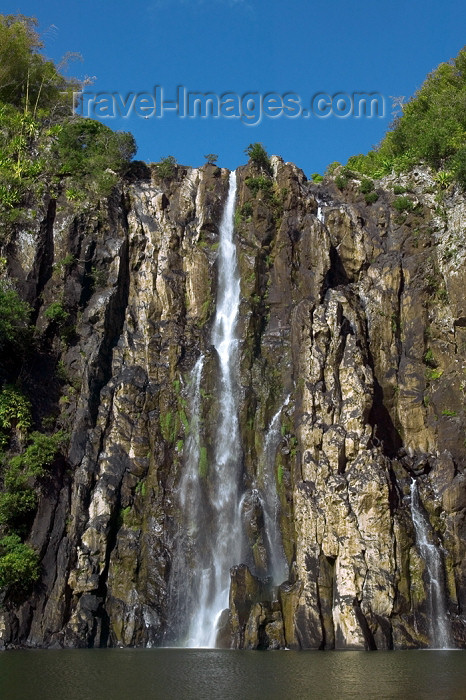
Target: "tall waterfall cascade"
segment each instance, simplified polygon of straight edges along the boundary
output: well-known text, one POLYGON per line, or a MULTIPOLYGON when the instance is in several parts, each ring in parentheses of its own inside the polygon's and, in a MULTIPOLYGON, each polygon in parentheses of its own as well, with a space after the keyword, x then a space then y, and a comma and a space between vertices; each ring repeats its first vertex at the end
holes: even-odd
POLYGON ((418 489, 415 479, 411 483, 411 506, 412 518, 416 536, 416 543, 419 553, 425 561, 429 587, 429 612, 431 643, 432 648, 446 649, 451 647, 448 618, 445 603, 444 586, 444 570, 442 558, 438 548, 431 540, 429 524, 421 506, 418 489))
MULTIPOLYGON (((236 172, 231 172, 229 179, 229 190, 220 226, 218 257, 218 286, 216 310, 211 339, 218 361, 218 420, 212 459, 208 467, 208 487, 200 481, 203 476, 200 461, 206 461, 206 453, 202 454, 200 409, 203 357, 199 359, 192 371, 189 404, 191 418, 190 431, 185 450, 185 467, 180 486, 180 501, 188 536, 192 544, 190 561, 187 565, 186 578, 191 581, 191 622, 186 647, 214 647, 218 616, 228 606, 230 575, 230 567, 241 562, 242 528, 238 507, 241 467, 237 396, 238 385, 237 368, 238 343, 236 329, 240 300, 240 281, 233 238, 236 191, 236 172)), ((180 579, 177 585, 186 585, 180 579)))

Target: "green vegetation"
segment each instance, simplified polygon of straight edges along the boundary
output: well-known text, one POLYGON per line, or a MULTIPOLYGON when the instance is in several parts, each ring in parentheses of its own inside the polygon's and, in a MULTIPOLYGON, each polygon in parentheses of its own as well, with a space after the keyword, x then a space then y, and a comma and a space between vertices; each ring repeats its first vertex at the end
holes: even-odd
POLYGON ((437 363, 436 362, 431 348, 428 348, 424 355, 423 360, 426 365, 431 368, 435 368, 437 367, 437 363))
POLYGON ((414 207, 412 200, 405 196, 400 196, 395 199, 393 203, 393 207, 400 213, 412 211, 414 207))
POLYGON ((155 165, 154 169, 156 174, 160 179, 165 180, 169 180, 173 178, 176 173, 177 160, 172 156, 170 155, 165 158, 155 165))
POLYGON ((261 170, 270 175, 272 174, 272 169, 270 160, 266 150, 261 143, 252 143, 245 149, 245 153, 254 164, 258 166, 261 170))
POLYGON ((424 162, 443 173, 438 181, 441 186, 445 186, 454 179, 466 188, 466 47, 459 52, 456 58, 447 63, 443 63, 427 77, 423 85, 404 107, 403 115, 395 120, 392 127, 378 147, 366 155, 353 156, 348 161, 348 166, 365 175, 376 178, 395 172, 402 172, 419 163, 424 162))
POLYGON ((361 193, 366 194, 373 192, 375 188, 374 183, 371 179, 365 178, 363 178, 360 185, 359 190, 361 193))
POLYGON ((426 375, 427 380, 432 381, 439 379, 442 375, 444 370, 440 369, 431 369, 427 370, 426 375))
POLYGON ((323 181, 323 176, 318 173, 313 173, 311 176, 312 181, 316 183, 319 183, 323 181))
POLYGON ((348 186, 348 178, 346 177, 342 174, 338 174, 335 179, 335 183, 339 190, 342 191, 348 186))
POLYGON ((24 341, 28 328, 28 323, 31 310, 30 306, 26 302, 22 301, 18 294, 12 286, 10 282, 5 279, 0 279, 0 350, 7 344, 19 345, 24 341))
POLYGON ((454 410, 449 409, 445 409, 443 410, 442 411, 442 416, 450 417, 454 417, 457 416, 457 412, 454 410))
MULTIPOLYGON (((44 215, 44 202, 66 195, 68 202, 95 206, 95 199, 110 193, 126 170, 135 152, 133 135, 113 131, 98 121, 73 116, 73 93, 82 88, 78 81, 64 77, 56 66, 41 54, 42 45, 36 31, 36 20, 22 16, 0 15, 0 244, 6 246, 19 228, 26 233, 37 229, 37 223, 44 215)), ((56 415, 41 416, 41 406, 35 405, 40 424, 50 432, 35 431, 30 398, 20 390, 18 379, 21 363, 28 359, 25 350, 32 348, 33 335, 29 326, 32 309, 20 296, 7 272, 7 260, 0 257, 0 450, 0 587, 27 588, 39 575, 38 556, 24 541, 32 523, 40 494, 55 467, 60 466, 59 455, 65 451, 68 435, 62 430, 54 432, 56 415)), ((70 324, 71 311, 60 297, 44 308, 43 317, 57 326, 63 341, 72 332, 70 324)), ((55 279, 77 261, 70 253, 54 265, 55 279)), ((57 382, 68 382, 63 363, 57 354, 57 382)))
POLYGON ((268 178, 263 176, 257 177, 250 177, 246 178, 245 183, 255 197, 260 190, 268 194, 270 194, 273 190, 274 184, 272 180, 268 178))
POLYGON ((206 160, 207 164, 216 164, 217 161, 219 156, 217 154, 211 153, 207 153, 209 154, 204 155, 204 157, 206 160))
POLYGON ((248 201, 243 204, 241 208, 240 213, 243 219, 247 219, 251 217, 253 213, 253 207, 251 202, 249 201, 248 201))
POLYGON ((199 472, 199 476, 202 478, 206 478, 208 474, 208 464, 207 449, 205 446, 201 446, 200 450, 199 459, 199 466, 198 468, 199 472))
POLYGON ((374 203, 378 200, 379 196, 377 192, 373 191, 373 192, 366 193, 364 197, 365 199, 366 204, 370 204, 374 203))
POLYGON ((59 176, 68 176, 75 199, 79 199, 81 190, 95 191, 99 196, 105 196, 109 194, 118 180, 117 175, 125 170, 136 149, 134 139, 130 133, 124 132, 114 132, 100 122, 89 119, 72 118, 61 124, 56 138, 57 168, 59 176))
POLYGON ((159 420, 161 429, 162 437, 167 441, 172 441, 173 433, 173 415, 170 411, 160 415, 159 420))
POLYGON ((10 435, 13 429, 21 434, 25 434, 31 425, 31 405, 29 400, 14 386, 10 385, 6 385, 0 393, 0 448, 6 447, 9 441, 10 435))
POLYGON ((51 321, 55 322, 60 325, 66 322, 69 317, 69 313, 64 309, 62 303, 58 301, 51 303, 47 308, 44 313, 45 317, 51 321))
POLYGON ((16 533, 2 537, 0 540, 0 588, 4 588, 12 586, 23 591, 28 589, 39 577, 39 562, 37 554, 31 547, 26 544, 22 543, 20 537, 16 533))
MULTIPOLYGON (((56 456, 61 450, 68 440, 68 434, 62 430, 50 435, 35 431, 30 434, 30 443, 23 453, 15 457, 10 460, 10 468, 15 473, 20 473, 28 479, 32 477, 37 478, 44 477, 48 474, 56 456)), ((8 471, 5 480, 8 481, 8 471)))
POLYGON ((23 532, 28 516, 36 509, 38 495, 34 485, 34 481, 47 476, 57 455, 65 444, 68 437, 62 430, 52 435, 48 435, 38 432, 33 432, 30 437, 30 443, 24 452, 9 459, 3 470, 3 490, 0 494, 0 525, 6 526, 12 531, 23 532))
POLYGON ((86 197, 107 195, 125 170, 136 149, 132 134, 113 131, 98 121, 72 116, 73 93, 81 88, 78 81, 65 78, 51 61, 47 61, 40 52, 42 45, 35 29, 36 20, 22 16, 0 15, 0 210, 3 238, 7 235, 11 225, 17 223, 27 224, 28 218, 27 208, 36 200, 42 200, 47 191, 54 197, 63 189, 71 201, 81 201, 86 197))
POLYGON ((277 470, 277 481, 279 486, 282 486, 283 483, 284 469, 283 465, 279 464, 277 470))

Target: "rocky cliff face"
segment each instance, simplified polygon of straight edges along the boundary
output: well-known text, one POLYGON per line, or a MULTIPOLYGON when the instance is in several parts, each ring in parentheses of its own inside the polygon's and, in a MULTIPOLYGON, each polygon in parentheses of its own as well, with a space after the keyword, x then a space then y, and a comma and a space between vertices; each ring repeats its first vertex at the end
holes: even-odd
MULTIPOLYGON (((457 190, 447 191, 440 203, 436 184, 427 170, 379 181, 379 200, 367 205, 355 179, 341 193, 330 176, 321 185, 308 182, 299 168, 273 157, 273 179, 262 176, 252 164, 239 168, 236 237, 241 283, 239 332, 240 378, 239 415, 242 450, 244 505, 249 554, 231 570, 230 610, 222 616, 218 645, 250 648, 406 648, 432 645, 432 581, 413 526, 410 487, 415 478, 430 541, 441 554, 441 585, 452 645, 466 645, 465 477, 464 396, 466 390, 465 199, 457 190), (280 415, 279 445, 273 460, 288 578, 276 588, 263 578, 267 568, 263 512, 254 499, 265 447, 267 428, 278 411, 280 415), (406 186, 411 205, 401 213, 394 208, 393 184, 406 186)), ((2 645, 53 646, 159 645, 182 637, 192 610, 173 594, 173 564, 184 539, 178 492, 191 422, 188 397, 191 373, 202 352, 205 359, 201 413, 206 436, 202 478, 207 480, 218 406, 216 399, 217 362, 210 338, 216 296, 218 228, 228 188, 228 172, 207 164, 202 169, 180 168, 168 183, 142 165, 119 191, 92 209, 60 199, 44 203, 36 230, 18 232, 7 250, 10 271, 34 307, 41 350, 22 375, 33 396, 36 421, 51 415, 72 432, 67 462, 58 466, 53 480, 42 493, 29 541, 41 554, 43 576, 26 602, 5 601, 0 628, 2 645), (44 314, 45 307, 60 298, 69 315, 65 329, 44 314)))

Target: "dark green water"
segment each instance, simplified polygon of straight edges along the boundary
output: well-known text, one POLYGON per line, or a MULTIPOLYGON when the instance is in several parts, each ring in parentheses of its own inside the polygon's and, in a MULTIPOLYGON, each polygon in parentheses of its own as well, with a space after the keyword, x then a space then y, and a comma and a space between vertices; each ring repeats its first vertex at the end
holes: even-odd
POLYGON ((143 700, 156 698, 162 700, 288 700, 314 699, 323 700, 346 698, 364 699, 445 700, 466 698, 466 651, 360 652, 267 652, 182 649, 157 649, 153 650, 66 650, 16 651, 0 653, 0 700, 143 700))

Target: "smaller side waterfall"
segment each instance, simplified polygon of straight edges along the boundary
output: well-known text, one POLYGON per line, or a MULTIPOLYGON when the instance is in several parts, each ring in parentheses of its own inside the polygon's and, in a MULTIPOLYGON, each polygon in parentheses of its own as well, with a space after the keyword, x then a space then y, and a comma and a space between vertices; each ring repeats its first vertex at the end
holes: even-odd
POLYGON ((201 555, 197 545, 201 536, 203 525, 203 498, 199 474, 199 467, 201 448, 201 385, 204 363, 204 355, 200 355, 191 372, 187 389, 188 410, 190 419, 190 428, 184 448, 184 466, 178 492, 179 505, 183 513, 183 519, 176 537, 176 546, 171 567, 169 586, 169 596, 171 604, 171 617, 175 624, 175 630, 188 617, 194 601, 201 596, 202 584, 197 574, 197 570, 200 566, 201 555))
POLYGON ((414 478, 411 483, 411 513, 416 536, 416 543, 418 550, 426 565, 429 587, 429 609, 431 644, 433 648, 442 649, 447 649, 451 647, 449 628, 445 602, 444 568, 441 556, 437 546, 431 542, 430 532, 431 528, 421 506, 417 485, 414 478))
POLYGON ((284 581, 288 575, 288 566, 284 552, 279 520, 280 506, 277 490, 274 469, 276 454, 281 439, 280 424, 281 411, 288 405, 290 398, 289 394, 273 417, 266 432, 264 444, 261 486, 265 530, 270 560, 270 574, 275 585, 284 581))
POLYGON ((180 503, 182 508, 186 510, 192 528, 198 520, 196 512, 200 505, 199 489, 200 489, 198 470, 199 472, 200 443, 201 397, 200 388, 204 363, 204 355, 201 354, 192 371, 190 381, 188 392, 188 401, 190 412, 190 428, 186 442, 185 450, 186 458, 186 466, 180 484, 180 503))

